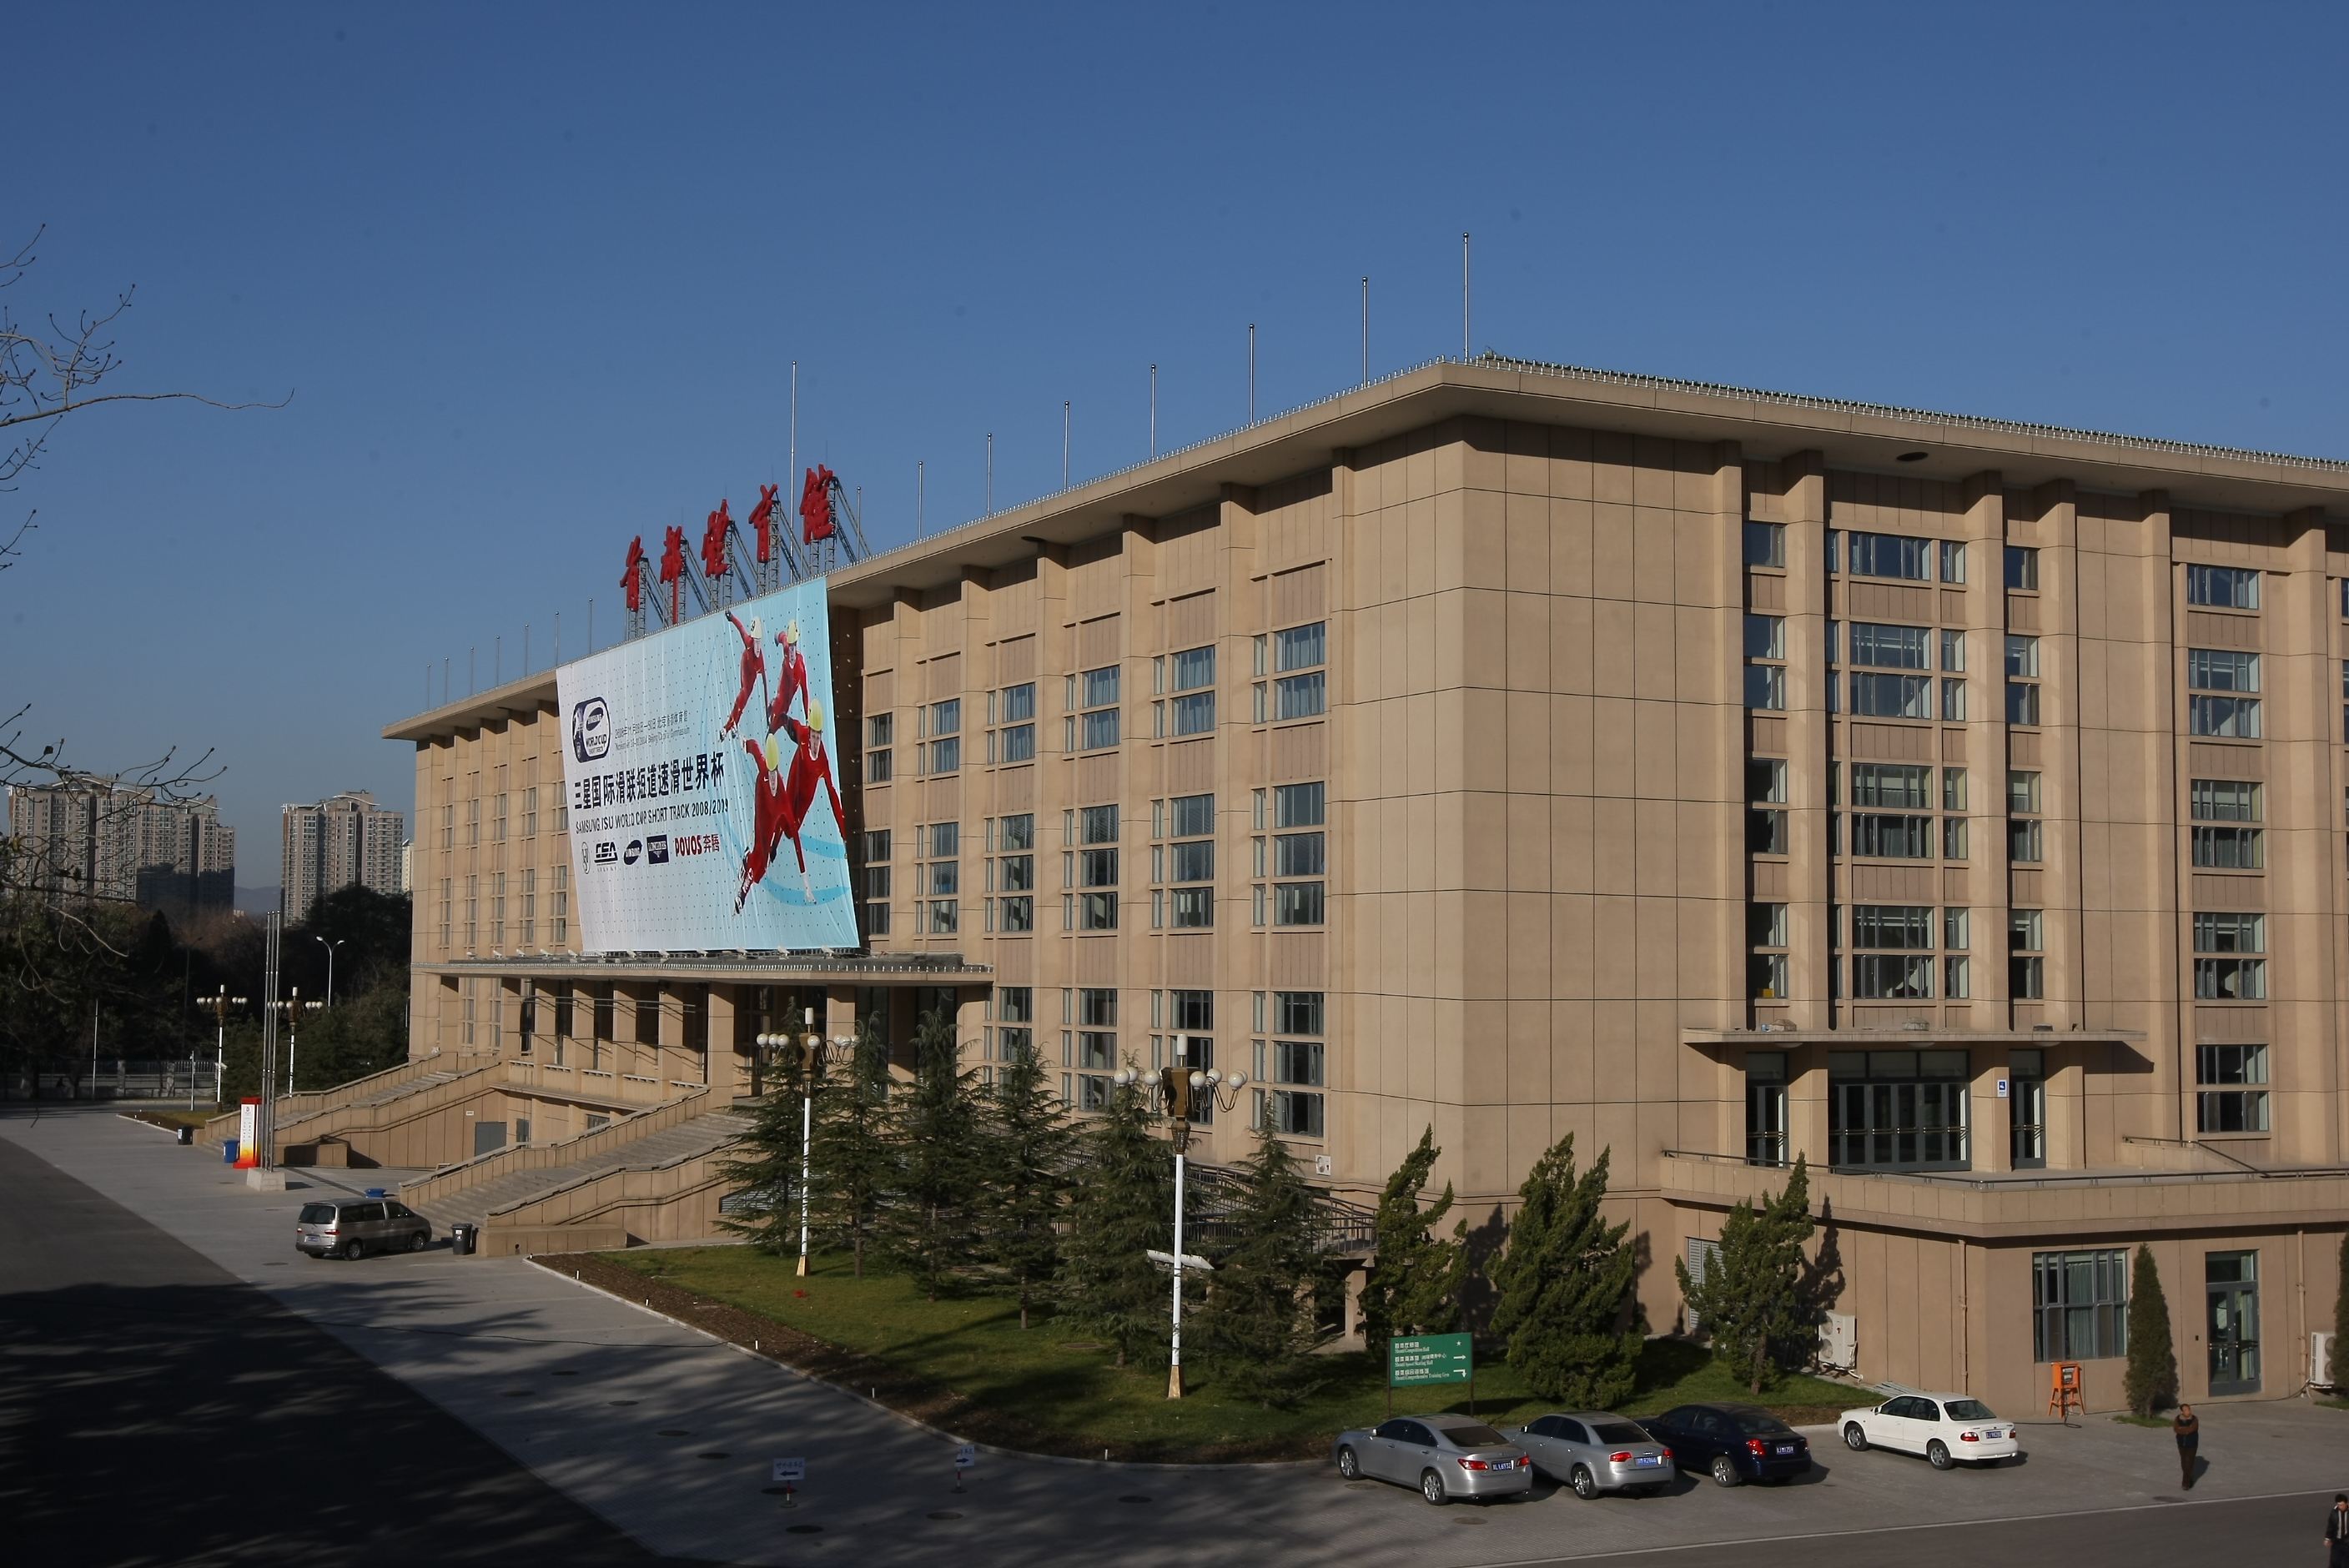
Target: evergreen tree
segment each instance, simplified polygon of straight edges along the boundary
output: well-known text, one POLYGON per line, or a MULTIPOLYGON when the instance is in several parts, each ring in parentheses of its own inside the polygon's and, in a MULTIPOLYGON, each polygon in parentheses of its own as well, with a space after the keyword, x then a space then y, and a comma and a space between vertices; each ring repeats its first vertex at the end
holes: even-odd
POLYGON ((1071 1179, 1076 1133, 1032 1047, 999 1068, 995 1084, 985 1096, 977 1222, 988 1271, 997 1287, 1019 1300, 1021 1329, 1029 1327, 1031 1303, 1051 1287, 1060 1262, 1059 1227, 1071 1179))
POLYGON ((1508 1336, 1507 1362, 1544 1398, 1583 1408, 1609 1408, 1632 1393, 1643 1337, 1637 1326, 1617 1328, 1631 1286, 1637 1259, 1625 1242, 1629 1223, 1607 1224, 1602 1214, 1611 1150, 1604 1150, 1587 1173, 1575 1172, 1573 1135, 1569 1133, 1541 1158, 1520 1188, 1520 1207, 1510 1222, 1506 1252, 1489 1267, 1500 1298, 1491 1328, 1508 1336))
POLYGON ((1116 1089, 1106 1113, 1081 1132, 1078 1154, 1079 1184, 1068 1211, 1059 1280, 1061 1311, 1116 1346, 1119 1366, 1164 1364, 1170 1322, 1170 1287, 1165 1276, 1145 1255, 1148 1250, 1171 1251, 1173 1168, 1169 1145, 1151 1136, 1141 1090, 1129 1085, 1116 1089))
POLYGON ((740 1202, 736 1212, 718 1217, 719 1228, 745 1237, 768 1253, 780 1254, 797 1251, 802 1153, 802 1096, 778 1088, 766 1094, 758 1105, 751 1130, 736 1148, 737 1156, 719 1164, 720 1176, 736 1184, 740 1202))
POLYGON ((852 1056, 828 1073, 816 1096, 811 1222, 826 1246, 850 1251, 859 1278, 893 1170, 889 1139, 889 1059, 885 1028, 877 1017, 861 1018, 852 1056))
POLYGON ((1333 1295, 1334 1273, 1322 1250, 1319 1195, 1286 1143, 1268 1128, 1258 1131, 1257 1150, 1237 1167, 1245 1188, 1242 1202, 1224 1217, 1228 1237, 1208 1282, 1207 1298, 1199 1317, 1200 1336, 1209 1357, 1237 1392, 1268 1408, 1292 1408, 1320 1384, 1311 1352, 1329 1336, 1321 1311, 1333 1295))
POLYGON ((2330 1370, 2333 1387, 2349 1387, 2349 1234, 2344 1234, 2340 1254, 2333 1326, 2334 1337, 2333 1342, 2330 1370))
POLYGON ((1455 1202, 1450 1182, 1433 1203, 1423 1210, 1421 1202, 1432 1169, 1441 1151, 1432 1142, 1432 1125, 1418 1145, 1391 1176, 1378 1206, 1374 1224, 1375 1257, 1360 1297, 1363 1333, 1371 1354, 1381 1355, 1389 1340, 1400 1334, 1454 1332, 1461 1315, 1460 1293, 1468 1271, 1464 1221, 1457 1222, 1451 1242, 1438 1240, 1435 1232, 1455 1202))
POLYGON ((2158 1267, 2149 1247, 2141 1243, 2135 1258, 2127 1308, 2127 1360, 2124 1377, 2124 1398, 2131 1411, 2143 1417, 2175 1401, 2179 1377, 2169 1316, 2158 1267))
POLYGON ((977 1152, 979 1117, 973 1091, 976 1070, 961 1068, 952 1015, 942 1009, 924 1016, 916 1032, 916 1077, 912 1088, 895 1098, 889 1119, 890 1170, 878 1224, 879 1241, 891 1260, 920 1281, 932 1301, 972 1273, 979 1257, 974 1214, 977 1186, 981 1172, 977 1152))
POLYGON ((1806 1162, 1799 1154, 1785 1187, 1774 1198, 1765 1191, 1759 1203, 1742 1199, 1724 1217, 1716 1253, 1701 1282, 1692 1281, 1684 1260, 1675 1258, 1675 1271, 1684 1300, 1713 1336, 1717 1354, 1739 1370, 1754 1394, 1775 1382, 1782 1367, 1807 1361, 1816 1348, 1818 1308, 1806 1284, 1805 1245, 1816 1229, 1808 1211, 1806 1162))

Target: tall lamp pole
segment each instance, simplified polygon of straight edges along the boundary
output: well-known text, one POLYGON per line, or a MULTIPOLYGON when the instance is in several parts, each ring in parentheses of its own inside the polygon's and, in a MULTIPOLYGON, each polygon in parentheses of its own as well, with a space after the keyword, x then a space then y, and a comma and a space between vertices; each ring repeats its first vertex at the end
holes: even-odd
POLYGON ((801 1053, 802 1102, 802 1164, 801 1191, 800 1250, 796 1274, 803 1277, 809 1273, 810 1225, 809 1187, 812 1177, 812 1114, 813 1088, 825 1062, 825 1041, 814 1029, 814 1008, 806 1006, 802 1014, 805 1033, 796 1037, 788 1034, 760 1034, 755 1040, 762 1051, 771 1047, 795 1047, 801 1053))
MULTIPOLYGON (((1179 1399, 1185 1396, 1181 1360, 1181 1331, 1185 1266, 1201 1266, 1202 1260, 1187 1260, 1184 1252, 1185 1179, 1192 1110, 1202 1102, 1215 1104, 1228 1111, 1235 1108, 1248 1079, 1245 1072, 1236 1072, 1226 1078, 1213 1068, 1195 1068, 1180 1060, 1152 1076, 1133 1068, 1122 1068, 1112 1078, 1120 1087, 1146 1087, 1170 1118, 1175 1172, 1172 1255, 1168 1260, 1172 1274, 1172 1318, 1168 1399, 1179 1399)), ((1174 1037, 1177 1058, 1190 1055, 1189 1037, 1174 1037)))
MULTIPOLYGON (((283 1011, 286 1023, 287 1030, 285 1093, 290 1096, 295 1092, 295 1037, 299 1017, 304 1011, 319 1011, 324 1005, 316 998, 305 1004, 299 997, 299 989, 297 985, 290 988, 290 998, 272 1004, 274 1007, 283 1011)), ((268 1092, 274 1094, 274 1085, 268 1092)))
MULTIPOLYGON (((224 1079, 224 1035, 225 1018, 233 1007, 241 1007, 246 1005, 246 998, 230 996, 223 984, 215 996, 204 999, 199 1006, 216 1014, 216 1052, 215 1104, 220 1103, 224 1079)), ((191 1110, 193 1107, 193 1089, 191 1081, 191 1110)))
POLYGON ((327 967, 327 985, 326 1006, 330 1008, 333 1004, 333 981, 335 949, 343 944, 346 939, 337 939, 330 943, 325 937, 314 935, 314 940, 319 941, 326 949, 327 967))

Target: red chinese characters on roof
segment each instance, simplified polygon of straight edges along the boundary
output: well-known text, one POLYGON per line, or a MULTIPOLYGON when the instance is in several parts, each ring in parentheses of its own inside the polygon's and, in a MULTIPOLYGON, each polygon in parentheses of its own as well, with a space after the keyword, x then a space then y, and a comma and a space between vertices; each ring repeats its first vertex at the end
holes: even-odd
POLYGON ((641 611, 641 569, 646 558, 640 535, 632 540, 621 584, 625 588, 626 607, 631 612, 641 611))
POLYGON ((830 486, 835 477, 828 467, 819 466, 807 471, 800 510, 803 521, 803 539, 809 545, 833 536, 836 531, 830 486))
POLYGON ((760 500, 748 520, 756 533, 757 560, 763 564, 771 560, 771 536, 778 503, 780 485, 761 485, 760 500))
POLYGON ((732 525, 728 500, 721 499, 720 507, 709 514, 699 552, 705 576, 713 582, 725 574, 727 568, 725 548, 727 535, 732 525))
POLYGON ((681 527, 672 526, 666 530, 664 550, 661 560, 659 577, 664 583, 675 583, 683 576, 685 568, 684 552, 684 531, 681 527))

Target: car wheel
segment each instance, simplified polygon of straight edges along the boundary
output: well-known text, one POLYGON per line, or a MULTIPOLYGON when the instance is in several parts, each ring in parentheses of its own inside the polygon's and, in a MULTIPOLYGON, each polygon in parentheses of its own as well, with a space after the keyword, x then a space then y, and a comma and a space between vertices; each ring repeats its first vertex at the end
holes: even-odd
POLYGON ((419 1231, 411 1234, 408 1250, 412 1253, 420 1253, 428 1249, 430 1240, 429 1233, 419 1231))
POLYGON ((1871 1446, 1861 1424, 1855 1421, 1847 1424, 1843 1430, 1843 1439, 1847 1448, 1854 1451, 1865 1451, 1871 1446))
POLYGON ((1420 1491, 1425 1501, 1432 1506, 1444 1506, 1450 1501, 1442 1476, 1433 1468, 1423 1471, 1420 1480, 1420 1491))
POLYGON ((1586 1466, 1578 1464, 1574 1467, 1569 1479, 1569 1484, 1577 1496, 1586 1501, 1594 1499, 1599 1491, 1593 1474, 1586 1466))
POLYGON ((347 1261, 357 1261, 364 1255, 363 1243, 354 1237, 343 1243, 340 1255, 347 1261))
POLYGON ((1929 1442, 1926 1457, 1935 1470, 1947 1470, 1952 1469, 1955 1462, 1945 1444, 1940 1439, 1929 1442))
POLYGON ((1721 1455, 1713 1460, 1710 1469, 1712 1478, 1717 1485, 1726 1488, 1733 1488, 1740 1484, 1743 1479, 1733 1461, 1727 1455, 1721 1455))
POLYGON ((1361 1466, 1355 1450, 1350 1446, 1340 1449, 1337 1457, 1337 1467, 1341 1478, 1350 1481, 1359 1479, 1361 1473, 1361 1466))

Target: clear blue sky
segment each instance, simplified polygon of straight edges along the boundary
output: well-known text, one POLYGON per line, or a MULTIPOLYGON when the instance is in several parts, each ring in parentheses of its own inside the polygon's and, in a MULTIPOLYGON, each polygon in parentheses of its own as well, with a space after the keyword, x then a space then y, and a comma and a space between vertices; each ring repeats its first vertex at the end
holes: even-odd
POLYGON ((1373 370, 1459 349, 1459 233, 1475 232, 1475 346, 1525 356, 2320 455, 2349 454, 2341 384, 2344 15, 2333 8, 1242 5, 1136 7, 49 6, 13 14, 4 239, 49 228, 16 307, 73 311, 135 283, 121 385, 295 400, 286 411, 225 414, 182 403, 96 410, 67 422, 6 515, 39 509, 26 559, 0 576, 0 697, 36 702, 29 730, 97 768, 216 747, 245 885, 276 882, 277 806, 356 787, 407 807, 412 759, 377 731, 423 705, 426 662, 505 659, 583 651, 588 597, 611 639, 625 544, 784 476, 789 361, 801 364, 801 449, 864 488, 876 545, 911 534, 916 461, 926 459, 932 527, 978 515, 991 430, 999 506, 1057 488, 1062 399, 1071 399, 1079 479, 1146 455, 1149 364, 1159 364, 1162 446, 1214 435, 1245 417, 1247 324, 1257 323, 1260 411, 1316 397, 1358 377, 1358 278, 1371 275, 1373 370))

